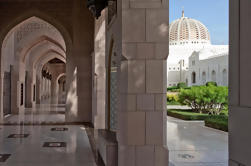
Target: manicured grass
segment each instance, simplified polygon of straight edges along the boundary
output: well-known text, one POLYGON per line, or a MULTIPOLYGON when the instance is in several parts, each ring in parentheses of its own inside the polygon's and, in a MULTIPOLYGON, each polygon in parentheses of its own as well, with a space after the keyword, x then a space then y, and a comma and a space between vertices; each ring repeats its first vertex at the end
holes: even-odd
POLYGON ((167 115, 173 117, 184 120, 204 120, 208 118, 210 116, 207 114, 202 114, 193 112, 190 110, 177 110, 171 109, 167 111, 167 115))
POLYGON ((214 115, 216 116, 211 116, 206 119, 205 120, 205 125, 209 127, 225 131, 227 132, 228 130, 228 116, 220 115, 218 116, 214 115))

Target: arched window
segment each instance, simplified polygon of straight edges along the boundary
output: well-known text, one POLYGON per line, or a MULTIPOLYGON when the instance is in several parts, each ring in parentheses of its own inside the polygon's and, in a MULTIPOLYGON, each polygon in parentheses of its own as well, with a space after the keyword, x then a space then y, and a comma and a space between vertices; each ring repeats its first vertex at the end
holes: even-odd
POLYGON ((195 84, 196 82, 196 73, 194 72, 192 72, 192 83, 195 84))
POLYGON ((206 74, 205 70, 202 74, 202 83, 203 85, 206 84, 206 74))
POLYGON ((213 69, 211 76, 211 80, 214 82, 216 82, 216 73, 213 69))
POLYGON ((228 76, 227 71, 225 68, 222 72, 222 85, 224 86, 228 86, 228 76))

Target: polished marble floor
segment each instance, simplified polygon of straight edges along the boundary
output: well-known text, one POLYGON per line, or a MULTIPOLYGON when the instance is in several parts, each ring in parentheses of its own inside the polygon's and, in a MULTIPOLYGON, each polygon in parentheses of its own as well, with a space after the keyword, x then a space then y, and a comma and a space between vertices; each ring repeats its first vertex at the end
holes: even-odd
POLYGON ((204 127, 204 122, 191 122, 180 120, 174 118, 168 117, 167 126, 167 142, 169 150, 170 166, 228 166, 228 133, 209 128, 204 127))
POLYGON ((64 123, 65 121, 65 105, 61 104, 54 105, 52 104, 39 104, 35 106, 37 107, 31 108, 25 108, 24 110, 20 110, 19 114, 14 114, 7 116, 4 120, 4 124, 23 124, 21 123, 30 124, 55 124, 64 123))
POLYGON ((84 126, 56 126, 58 128, 62 127, 69 129, 65 131, 53 131, 51 130, 56 127, 54 126, 18 126, 0 126, 0 154, 10 154, 11 156, 4 162, 0 162, 0 166, 84 166, 96 166, 94 158, 86 131, 84 126), (7 138, 13 134, 29 134, 29 136, 25 138, 7 138), (49 142, 52 147, 44 147, 45 142, 49 142), (62 143, 66 146, 58 147, 61 145, 58 143, 62 143))

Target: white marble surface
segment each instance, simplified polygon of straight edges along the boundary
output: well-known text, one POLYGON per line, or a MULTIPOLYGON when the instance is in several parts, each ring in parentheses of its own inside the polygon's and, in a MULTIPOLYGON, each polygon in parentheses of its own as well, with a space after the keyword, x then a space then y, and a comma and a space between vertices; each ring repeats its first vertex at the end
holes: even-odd
POLYGON ((196 121, 198 122, 191 122, 180 120, 174 118, 168 117, 167 126, 167 142, 169 150, 170 166, 228 166, 228 133, 209 128, 204 127, 204 122, 196 121))
POLYGON ((59 126, 1 126, 0 133, 0 153, 7 153, 11 154, 10 158, 4 163, 0 163, 0 166, 84 166, 96 166, 93 155, 86 132, 84 127, 80 126, 60 126, 69 128, 69 131, 51 131, 51 127, 61 127, 59 126), (67 148, 46 148, 42 147, 45 142, 67 142, 67 148), (30 134, 28 138, 20 139, 14 139, 6 138, 11 134, 18 134, 21 133, 25 133, 30 134))
POLYGON ((13 114, 8 117, 7 116, 4 120, 4 123, 12 123, 10 124, 16 123, 20 124, 21 122, 33 124, 49 123, 64 123, 65 121, 65 116, 64 111, 65 113, 65 106, 63 105, 42 104, 41 104, 37 105, 35 106, 37 107, 31 108, 25 108, 25 109, 20 111, 19 114, 13 114))

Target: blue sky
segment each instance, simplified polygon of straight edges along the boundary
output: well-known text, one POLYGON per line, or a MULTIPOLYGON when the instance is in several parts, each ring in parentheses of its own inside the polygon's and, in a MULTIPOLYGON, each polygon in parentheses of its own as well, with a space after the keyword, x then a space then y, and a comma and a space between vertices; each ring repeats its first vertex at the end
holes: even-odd
POLYGON ((198 20, 202 22, 209 30, 211 37, 212 44, 228 44, 228 26, 229 22, 228 17, 228 11, 229 5, 228 0, 169 0, 170 2, 170 22, 181 17, 182 9, 184 6, 185 16, 188 17, 193 18, 198 20))

